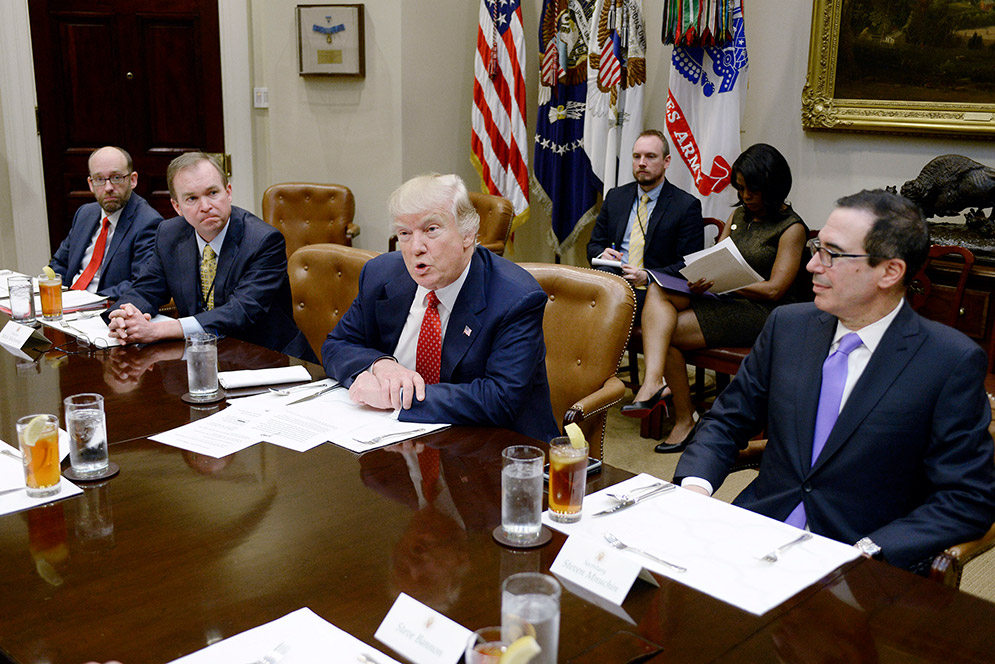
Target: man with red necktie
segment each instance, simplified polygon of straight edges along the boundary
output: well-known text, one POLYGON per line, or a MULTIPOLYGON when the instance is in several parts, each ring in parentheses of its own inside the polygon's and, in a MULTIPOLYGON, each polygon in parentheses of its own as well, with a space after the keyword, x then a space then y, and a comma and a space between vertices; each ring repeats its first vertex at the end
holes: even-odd
POLYGON ((93 152, 88 159, 88 185, 97 201, 80 206, 76 213, 69 233, 53 256, 50 267, 62 276, 65 285, 77 290, 85 290, 116 299, 129 288, 151 256, 154 248, 156 230, 162 218, 141 196, 133 192, 138 179, 130 154, 121 147, 106 146, 93 152))
POLYGON ((401 251, 381 255, 367 262, 360 277, 359 295, 324 343, 321 356, 326 373, 349 387, 353 401, 382 409, 400 409, 399 420, 505 427, 545 441, 559 434, 550 403, 542 325, 546 294, 525 269, 475 244, 480 219, 459 176, 432 174, 411 179, 392 193, 388 206, 401 251))
POLYGON ((716 400, 678 464, 674 476, 685 488, 709 495, 721 485, 737 455, 750 438, 766 428, 768 440, 758 477, 735 499, 734 504, 850 545, 899 567, 922 573, 932 558, 946 547, 983 536, 995 519, 995 462, 988 426, 992 416, 983 384, 988 364, 983 349, 957 330, 919 316, 904 299, 905 291, 929 251, 929 230, 918 207, 903 197, 876 189, 841 198, 817 237, 808 243, 813 256, 806 267, 813 275, 814 302, 777 307, 732 383, 716 400))

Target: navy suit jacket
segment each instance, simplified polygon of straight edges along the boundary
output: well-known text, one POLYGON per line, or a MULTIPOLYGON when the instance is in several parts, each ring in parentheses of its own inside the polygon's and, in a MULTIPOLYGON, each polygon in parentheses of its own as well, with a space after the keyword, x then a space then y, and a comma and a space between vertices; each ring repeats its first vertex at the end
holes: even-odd
POLYGON ((992 415, 984 390, 987 362, 983 349, 955 329, 923 318, 903 304, 849 396, 815 466, 811 464, 811 449, 821 383, 821 371, 838 321, 809 303, 776 307, 731 385, 718 398, 676 467, 675 481, 687 476, 703 477, 718 489, 739 449, 766 425, 769 438, 758 476, 733 503, 781 521, 803 500, 811 531, 850 544, 866 536, 882 547, 887 562, 912 570, 950 545, 979 538, 995 520, 995 464, 992 439, 987 430, 992 415))
POLYGON ((202 301, 199 272, 200 259, 194 228, 182 217, 171 218, 160 224, 152 257, 130 291, 120 296, 119 305, 129 302, 145 313, 156 314, 160 306, 173 299, 180 317, 193 316, 206 331, 222 336, 230 336, 309 361, 318 361, 303 335, 298 329, 293 317, 284 237, 279 231, 243 209, 233 206, 227 231, 218 260, 214 288, 214 309, 205 311, 202 301))
MULTIPOLYGON (((133 191, 119 218, 109 246, 105 250, 99 285, 97 293, 115 299, 129 289, 144 265, 152 256, 157 228, 163 217, 139 195, 133 191)), ((71 286, 70 282, 81 271, 84 254, 103 217, 103 212, 98 202, 91 202, 80 207, 75 214, 68 236, 64 239, 52 259, 49 267, 62 276, 64 285, 71 286)))
MULTIPOLYGON (((704 245, 704 230, 700 200, 665 180, 648 222, 645 236, 644 267, 651 269, 660 269, 677 276, 680 268, 684 267, 683 256, 701 250, 704 245)), ((612 247, 621 250, 630 212, 640 190, 636 182, 611 189, 607 194, 597 217, 587 249, 588 261, 601 255, 605 248, 612 247)), ((620 275, 622 270, 612 270, 620 275)))
MULTIPOLYGON (((544 441, 560 434, 552 413, 546 370, 542 322, 547 296, 537 282, 525 269, 478 246, 472 256, 470 269, 451 313, 443 343, 439 384, 426 386, 426 400, 413 402, 411 409, 401 411, 400 420, 505 427, 544 441)), ((393 354, 404 326, 417 288, 398 251, 381 255, 367 262, 360 275, 358 296, 323 344, 322 359, 326 373, 348 386, 377 359, 393 354)))

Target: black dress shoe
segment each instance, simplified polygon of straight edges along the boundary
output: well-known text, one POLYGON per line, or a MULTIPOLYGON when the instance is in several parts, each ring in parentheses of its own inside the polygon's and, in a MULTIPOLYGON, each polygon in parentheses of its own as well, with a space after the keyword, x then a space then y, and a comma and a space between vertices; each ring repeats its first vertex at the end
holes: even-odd
POLYGON ((697 429, 698 424, 700 420, 698 420, 684 440, 676 444, 670 444, 663 442, 656 445, 654 449, 655 453, 674 453, 683 452, 693 439, 697 429))
POLYGON ((646 400, 642 401, 636 401, 621 407, 621 413, 626 416, 637 418, 643 418, 647 417, 658 407, 663 403, 665 409, 667 407, 663 401, 663 394, 667 387, 665 384, 653 396, 646 400))

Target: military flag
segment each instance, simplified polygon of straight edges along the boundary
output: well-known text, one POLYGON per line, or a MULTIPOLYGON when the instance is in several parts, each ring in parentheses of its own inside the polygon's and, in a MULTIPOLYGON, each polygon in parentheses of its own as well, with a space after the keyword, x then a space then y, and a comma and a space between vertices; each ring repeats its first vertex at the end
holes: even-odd
POLYGON ((481 178, 482 189, 491 194, 503 196, 513 204, 515 217, 512 223, 512 231, 526 221, 529 215, 528 132, 526 127, 525 46, 520 0, 481 0, 476 52, 474 62, 474 80, 472 114, 471 159, 481 178))

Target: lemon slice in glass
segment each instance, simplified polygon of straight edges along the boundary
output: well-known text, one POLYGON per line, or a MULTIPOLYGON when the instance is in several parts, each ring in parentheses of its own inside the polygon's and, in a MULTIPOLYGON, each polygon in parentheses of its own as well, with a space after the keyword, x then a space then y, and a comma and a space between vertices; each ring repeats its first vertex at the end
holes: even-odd
POLYGON ((42 268, 43 274, 50 279, 56 277, 56 272, 49 266, 47 265, 42 268))
POLYGON ((32 419, 22 433, 23 442, 26 446, 33 447, 40 438, 45 434, 48 423, 47 417, 43 415, 38 415, 32 419))
POLYGON ((533 636, 526 635, 519 638, 512 643, 500 657, 499 664, 527 664, 542 650, 533 636))
POLYGON ((571 422, 566 425, 564 429, 565 432, 569 438, 572 446, 577 449, 582 449, 588 444, 581 429, 576 423, 571 422))

